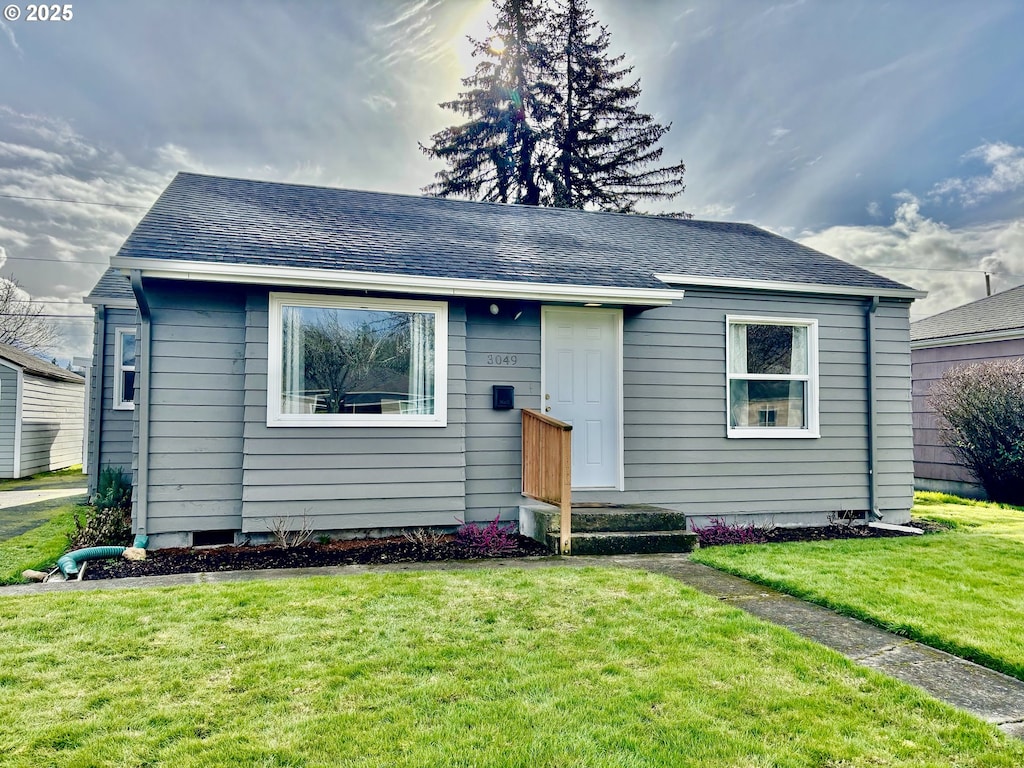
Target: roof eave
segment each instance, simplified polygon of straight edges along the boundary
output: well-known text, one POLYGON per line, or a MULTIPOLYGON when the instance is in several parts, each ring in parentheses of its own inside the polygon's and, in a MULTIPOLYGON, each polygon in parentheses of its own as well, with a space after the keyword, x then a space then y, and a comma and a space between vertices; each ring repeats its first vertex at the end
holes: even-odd
POLYGON ((915 349, 952 346, 990 342, 1024 339, 1024 327, 997 331, 979 332, 940 337, 911 340, 911 350, 915 349))
POLYGON ((98 296, 96 297, 84 297, 83 303, 93 306, 120 309, 135 309, 137 305, 134 299, 105 297, 98 296))
POLYGON ((735 289, 779 292, 850 296, 878 297, 882 298, 921 299, 927 296, 927 292, 908 288, 890 288, 859 286, 847 286, 831 284, 790 282, 749 279, 709 277, 672 273, 656 273, 654 277, 670 285, 684 285, 698 287, 731 288, 735 289))
POLYGON ((455 296, 651 306, 666 306, 683 297, 684 290, 668 288, 638 288, 470 279, 258 265, 139 258, 116 256, 111 260, 112 266, 132 270, 140 270, 143 277, 214 282, 259 284, 292 287, 391 292, 444 296, 455 296))

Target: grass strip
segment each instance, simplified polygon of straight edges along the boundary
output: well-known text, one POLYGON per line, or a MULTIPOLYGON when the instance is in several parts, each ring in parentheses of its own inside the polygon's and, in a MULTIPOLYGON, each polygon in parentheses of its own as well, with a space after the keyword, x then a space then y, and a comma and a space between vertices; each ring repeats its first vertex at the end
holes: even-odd
POLYGON ((505 570, 384 574, 141 590, 58 593, 0 599, 0 751, 6 766, 346 766, 488 766, 707 767, 1018 766, 1024 763, 1024 745, 902 683, 862 668, 831 651, 658 575, 615 569, 505 570))
POLYGON ((57 509, 48 521, 22 534, 0 542, 0 585, 24 583, 21 573, 27 569, 42 570, 52 566, 68 547, 69 536, 74 530, 74 521, 76 514, 85 515, 87 508, 76 505, 68 505, 57 509))
POLYGON ((979 502, 970 502, 941 494, 918 494, 914 515, 943 522, 951 528, 946 532, 918 537, 716 547, 699 551, 693 559, 706 564, 824 606, 1024 680, 1024 643, 1019 630, 1024 624, 1024 571, 1019 564, 1024 538, 1024 509, 979 502))

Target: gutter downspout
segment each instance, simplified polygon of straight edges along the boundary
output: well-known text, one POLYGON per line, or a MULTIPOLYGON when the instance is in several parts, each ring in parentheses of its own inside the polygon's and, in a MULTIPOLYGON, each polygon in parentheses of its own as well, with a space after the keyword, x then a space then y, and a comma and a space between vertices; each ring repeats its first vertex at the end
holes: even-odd
POLYGON ((137 367, 136 395, 138 399, 135 413, 138 421, 139 435, 138 441, 135 522, 135 546, 145 548, 148 541, 147 525, 148 521, 148 480, 150 393, 151 354, 151 309, 143 289, 141 271, 133 268, 130 272, 131 283, 138 305, 141 323, 136 363, 137 367))
POLYGON ((879 297, 874 295, 868 303, 865 318, 867 370, 868 377, 867 418, 869 493, 869 509, 864 526, 874 521, 881 520, 882 516, 878 510, 877 465, 876 420, 877 414, 876 363, 875 359, 876 313, 879 303, 879 297))
POLYGON ((89 473, 89 494, 91 499, 97 489, 97 481, 100 468, 99 459, 103 417, 102 406, 105 348, 105 332, 107 308, 104 304, 96 307, 96 333, 94 339, 94 346, 98 351, 94 351, 94 364, 91 374, 92 391, 90 393, 90 446, 88 463, 89 473))

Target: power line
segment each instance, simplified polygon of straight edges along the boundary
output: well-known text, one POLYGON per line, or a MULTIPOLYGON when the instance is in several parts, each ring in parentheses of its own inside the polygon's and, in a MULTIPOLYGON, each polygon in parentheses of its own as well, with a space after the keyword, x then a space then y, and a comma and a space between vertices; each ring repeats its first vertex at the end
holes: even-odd
POLYGON ((46 314, 31 314, 9 313, 0 313, 0 317, 12 317, 35 318, 60 319, 65 320, 90 320, 94 319, 92 315, 68 315, 46 314))
POLYGON ((990 274, 1003 277, 1024 277, 1024 274, 998 271, 993 269, 973 269, 951 268, 929 267, 921 267, 897 265, 887 265, 872 264, 868 265, 858 265, 865 269, 889 269, 910 270, 940 272, 959 272, 977 274, 990 274))
POLYGON ((39 261, 56 262, 70 264, 91 264, 108 265, 110 261, 104 260, 100 261, 75 259, 71 260, 56 258, 28 256, 13 256, 8 254, 7 260, 18 260, 39 261))
POLYGON ((92 205, 133 209, 144 210, 148 210, 149 206, 143 206, 127 204, 111 203, 90 201, 42 197, 18 195, 6 194, 0 193, 0 197, 5 198, 12 199, 69 203, 74 204, 92 205))
POLYGON ((54 300, 50 300, 28 299, 24 300, 16 299, 12 299, 10 303, 33 304, 53 304, 57 305, 72 304, 82 304, 84 300, 80 299, 54 300))

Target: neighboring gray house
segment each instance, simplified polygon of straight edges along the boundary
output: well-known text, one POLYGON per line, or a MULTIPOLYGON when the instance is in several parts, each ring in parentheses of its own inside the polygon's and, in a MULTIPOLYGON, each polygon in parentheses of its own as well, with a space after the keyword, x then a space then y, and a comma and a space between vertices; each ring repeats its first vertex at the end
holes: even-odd
MULTIPOLYGON (((130 279, 140 312, 135 349, 135 526, 155 547, 261 536, 276 519, 303 518, 322 531, 378 530, 515 517, 522 502, 520 408, 536 409, 573 424, 572 498, 582 502, 647 503, 682 511, 694 518, 771 519, 778 525, 825 521, 832 514, 855 513, 906 522, 912 502, 909 305, 919 292, 750 225, 458 201, 178 174, 110 262, 130 279), (503 402, 494 385, 514 386, 513 403, 503 402)), ((109 314, 97 332, 105 370, 118 369, 109 314)), ((97 465, 113 463, 102 440, 97 465)), ((112 391, 104 383, 103 418, 112 391)))
POLYGON ((83 377, 39 359, 33 355, 6 344, 0 344, 0 478, 19 478, 42 472, 62 469, 82 462, 85 381, 83 377))
POLYGON ((918 489, 940 491, 984 498, 984 492, 971 471, 958 463, 941 441, 935 415, 927 400, 931 388, 950 367, 984 361, 1024 357, 1024 286, 1020 286, 915 322, 911 327, 915 483, 918 489))
POLYGON ((106 467, 119 467, 129 473, 133 465, 133 433, 135 350, 137 308, 130 281, 118 271, 110 268, 84 300, 94 307, 93 363, 90 369, 87 447, 87 465, 89 469, 89 495, 94 494, 99 473, 106 467))

